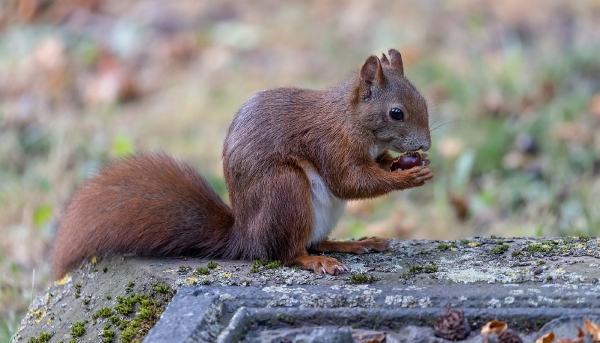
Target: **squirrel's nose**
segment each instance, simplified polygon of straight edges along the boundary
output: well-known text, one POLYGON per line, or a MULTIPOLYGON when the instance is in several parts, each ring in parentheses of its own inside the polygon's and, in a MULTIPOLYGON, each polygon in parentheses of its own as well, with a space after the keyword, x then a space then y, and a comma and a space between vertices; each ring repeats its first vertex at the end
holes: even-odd
POLYGON ((419 149, 425 152, 426 151, 428 151, 430 147, 430 145, 421 145, 419 149))

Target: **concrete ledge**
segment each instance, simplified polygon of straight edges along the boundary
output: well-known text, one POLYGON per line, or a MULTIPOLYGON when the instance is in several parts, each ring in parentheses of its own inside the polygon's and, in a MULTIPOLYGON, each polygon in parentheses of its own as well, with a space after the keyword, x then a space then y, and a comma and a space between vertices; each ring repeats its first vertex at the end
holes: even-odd
MULTIPOLYGON (((274 287, 182 287, 160 321, 150 332, 145 342, 263 342, 292 340, 300 333, 308 334, 317 328, 333 328, 348 327, 351 332, 356 334, 375 330, 397 336, 398 342, 415 342, 416 336, 427 342, 436 341, 432 328, 436 318, 443 314, 446 303, 463 310, 471 327, 477 328, 494 319, 500 318, 507 322, 512 329, 524 333, 532 342, 540 331, 547 331, 546 323, 559 318, 588 318, 595 320, 600 318, 600 285, 527 285, 508 284, 504 285, 461 285, 405 286, 400 287, 371 285, 274 287)), ((472 337, 476 342, 478 338, 475 332, 472 337)))
MULTIPOLYGON (((14 342, 25 342, 44 333, 52 335, 49 342, 69 341, 75 334, 77 342, 124 341, 128 338, 143 339, 162 313, 161 319, 146 340, 150 342, 159 341, 164 333, 169 333, 169 341, 182 342, 190 339, 212 341, 221 336, 223 341, 240 334, 271 333, 269 325, 246 330, 248 316, 264 318, 266 323, 274 320, 272 309, 278 309, 295 323, 306 322, 309 328, 328 317, 337 318, 334 327, 342 327, 362 316, 373 318, 395 318, 404 326, 377 326, 389 333, 388 340, 403 330, 426 329, 433 318, 442 313, 446 302, 465 310, 475 332, 488 319, 497 317, 514 323, 511 327, 531 337, 549 321, 563 316, 600 315, 600 283, 600 252, 597 238, 567 237, 551 239, 506 238, 475 238, 459 241, 395 240, 388 252, 362 255, 330 254, 349 266, 354 274, 364 274, 363 279, 346 274, 338 276, 319 276, 307 271, 262 264, 256 269, 251 261, 216 261, 215 269, 205 269, 209 261, 205 259, 145 259, 134 257, 116 257, 89 262, 36 297, 15 338, 14 342), (370 285, 348 285, 349 282, 372 281, 370 285), (314 323, 309 318, 324 318, 314 323), (170 305, 171 295, 178 292, 170 305)), ((305 334, 298 325, 286 328, 305 334)))

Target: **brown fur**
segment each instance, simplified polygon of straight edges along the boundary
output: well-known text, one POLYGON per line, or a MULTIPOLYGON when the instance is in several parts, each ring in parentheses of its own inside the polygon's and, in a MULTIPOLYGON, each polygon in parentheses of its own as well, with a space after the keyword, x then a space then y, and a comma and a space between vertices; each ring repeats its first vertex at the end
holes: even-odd
POLYGON ((295 264, 307 269, 335 274, 348 269, 333 258, 308 255, 307 248, 322 251, 348 251, 360 253, 367 249, 384 250, 390 241, 375 238, 345 243, 324 241, 312 247, 307 246, 313 227, 310 183, 304 167, 311 166, 320 174, 332 194, 341 199, 360 199, 376 197, 392 191, 421 186, 434 175, 427 165, 400 172, 389 172, 391 157, 387 150, 404 151, 428 150, 430 145, 427 108, 425 100, 403 75, 402 60, 398 51, 390 50, 390 60, 369 56, 357 74, 330 89, 316 90, 281 88, 260 92, 246 102, 235 116, 225 141, 223 155, 224 171, 232 208, 228 208, 193 169, 164 155, 138 155, 110 164, 76 192, 66 210, 56 238, 53 261, 55 276, 59 277, 83 259, 97 253, 136 253, 142 255, 177 256, 183 254, 202 256, 209 255, 231 259, 278 259, 289 265, 295 264), (394 121, 388 114, 392 107, 401 108, 405 114, 404 122, 394 121), (382 152, 374 160, 370 153, 374 146, 382 152))

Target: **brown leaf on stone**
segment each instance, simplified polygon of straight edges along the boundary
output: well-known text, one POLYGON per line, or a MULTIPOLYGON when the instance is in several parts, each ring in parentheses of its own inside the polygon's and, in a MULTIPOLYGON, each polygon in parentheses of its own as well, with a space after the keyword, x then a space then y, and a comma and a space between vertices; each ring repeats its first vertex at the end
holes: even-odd
POLYGON ((551 332, 539 338, 534 342, 536 343, 552 343, 554 340, 555 336, 553 332, 551 332))
POLYGON ((362 343, 379 343, 383 342, 386 338, 386 336, 385 332, 381 332, 379 333, 372 333, 364 334, 358 333, 352 334, 353 338, 358 340, 362 343))
POLYGON ((594 342, 600 342, 600 326, 591 322, 588 318, 584 318, 584 326, 585 332, 586 332, 591 335, 594 342))
POLYGON ((496 320, 493 320, 484 325, 484 326, 481 330, 481 335, 495 334, 499 335, 501 333, 505 330, 506 330, 508 326, 506 322, 504 322, 496 320))
POLYGON ((447 303, 445 313, 438 318, 434 324, 435 334, 437 336, 449 340, 463 340, 469 336, 471 329, 462 311, 450 308, 449 304, 447 303))

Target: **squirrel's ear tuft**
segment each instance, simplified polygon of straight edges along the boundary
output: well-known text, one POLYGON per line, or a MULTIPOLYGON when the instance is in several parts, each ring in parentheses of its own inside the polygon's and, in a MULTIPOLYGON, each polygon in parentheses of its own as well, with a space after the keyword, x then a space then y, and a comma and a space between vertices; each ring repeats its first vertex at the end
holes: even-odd
POLYGON ((382 56, 380 60, 382 65, 389 65, 390 63, 388 59, 385 54, 386 53, 382 53, 382 56))
POLYGON ((388 53, 390 57, 390 67, 398 72, 403 75, 404 74, 402 57, 399 51, 394 49, 389 49, 388 53))
POLYGON ((360 76, 361 80, 370 85, 379 85, 383 84, 384 80, 384 76, 382 67, 379 59, 375 56, 371 55, 364 63, 360 70, 360 76))

